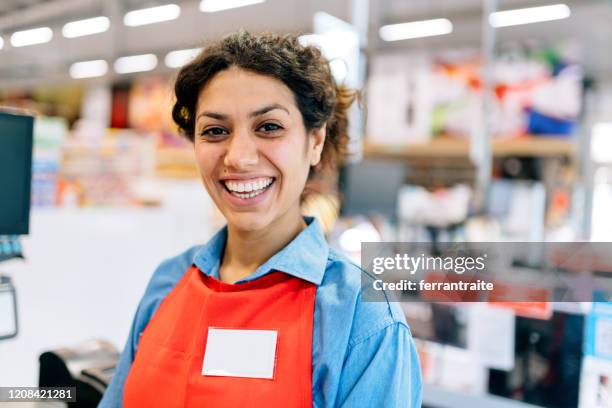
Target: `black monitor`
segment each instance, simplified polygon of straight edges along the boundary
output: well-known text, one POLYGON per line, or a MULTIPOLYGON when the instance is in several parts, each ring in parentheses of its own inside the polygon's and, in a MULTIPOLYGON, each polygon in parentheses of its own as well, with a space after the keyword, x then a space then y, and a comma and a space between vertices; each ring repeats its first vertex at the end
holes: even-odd
POLYGON ((0 235, 23 235, 29 233, 29 220, 31 185, 33 137, 33 117, 31 116, 0 112, 0 235))
POLYGON ((341 211, 342 216, 368 215, 375 214, 383 215, 393 222, 397 221, 397 204, 399 191, 406 179, 406 170, 404 163, 370 159, 366 159, 360 162, 349 164, 343 169, 340 186, 343 197, 343 205, 341 211))

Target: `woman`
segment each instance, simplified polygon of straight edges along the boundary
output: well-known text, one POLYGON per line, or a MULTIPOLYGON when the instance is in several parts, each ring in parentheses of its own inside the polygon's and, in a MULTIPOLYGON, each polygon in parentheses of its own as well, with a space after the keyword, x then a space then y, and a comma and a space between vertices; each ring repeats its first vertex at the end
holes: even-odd
POLYGON ((185 406, 252 407, 395 407, 420 406, 421 388, 418 360, 408 326, 398 305, 387 302, 364 302, 360 300, 362 270, 328 248, 318 220, 300 215, 300 202, 307 180, 326 166, 333 166, 341 159, 347 139, 347 110, 353 99, 353 92, 334 83, 328 64, 317 48, 301 46, 295 36, 257 35, 239 32, 206 47, 195 60, 181 69, 175 84, 176 101, 172 115, 181 130, 194 144, 195 155, 204 186, 228 223, 208 243, 163 262, 154 274, 139 305, 122 357, 100 407, 180 407, 185 406))

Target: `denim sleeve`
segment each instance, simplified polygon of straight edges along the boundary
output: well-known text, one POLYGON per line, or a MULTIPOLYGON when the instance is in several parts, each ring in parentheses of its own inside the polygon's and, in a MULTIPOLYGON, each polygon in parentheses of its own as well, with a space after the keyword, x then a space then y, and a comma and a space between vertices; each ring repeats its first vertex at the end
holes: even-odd
POLYGON ((351 347, 343 368, 339 387, 338 398, 335 405, 341 407, 405 407, 415 408, 421 406, 422 388, 419 362, 416 350, 409 328, 401 322, 395 322, 380 330, 351 347))

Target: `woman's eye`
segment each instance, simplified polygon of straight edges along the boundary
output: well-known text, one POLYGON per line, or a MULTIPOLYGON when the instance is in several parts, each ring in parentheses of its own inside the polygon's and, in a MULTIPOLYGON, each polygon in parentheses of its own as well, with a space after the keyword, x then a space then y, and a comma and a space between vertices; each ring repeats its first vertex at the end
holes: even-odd
POLYGON ((258 130, 262 130, 262 131, 271 133, 282 129, 282 127, 274 123, 266 123, 262 125, 261 125, 258 130))
POLYGON ((201 136, 206 137, 210 137, 217 138, 221 136, 227 135, 227 131, 225 129, 218 127, 212 127, 214 128, 209 128, 205 129, 201 132, 201 136))

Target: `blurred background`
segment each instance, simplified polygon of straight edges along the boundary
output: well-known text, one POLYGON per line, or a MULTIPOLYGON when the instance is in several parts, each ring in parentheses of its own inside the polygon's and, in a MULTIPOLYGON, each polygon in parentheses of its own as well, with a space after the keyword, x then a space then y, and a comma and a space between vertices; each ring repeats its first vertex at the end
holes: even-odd
MULTIPOLYGON (((76 384, 93 407, 111 374, 115 357, 123 347, 136 306, 155 267, 165 259, 206 240, 224 223, 199 181, 190 143, 179 137, 171 119, 172 87, 177 69, 194 57, 204 43, 240 29, 298 33, 304 43, 322 47, 336 80, 363 91, 363 103, 351 111, 351 156, 345 165, 313 182, 312 193, 304 200, 304 213, 316 215, 324 225, 330 244, 359 263, 362 241, 474 242, 612 241, 612 1, 474 0, 174 0, 3 0, 0 4, 0 111, 34 114, 31 170, 18 173, 12 144, 0 145, 0 167, 8 186, 27 180, 31 194, 0 191, 0 199, 31 210, 14 223, 0 222, 0 386, 22 386, 76 384)), ((424 381, 424 407, 612 407, 612 305, 608 302, 543 303, 488 305, 402 303, 419 349, 424 381)), ((10 120, 0 120, 0 139, 17 131, 10 120)))

